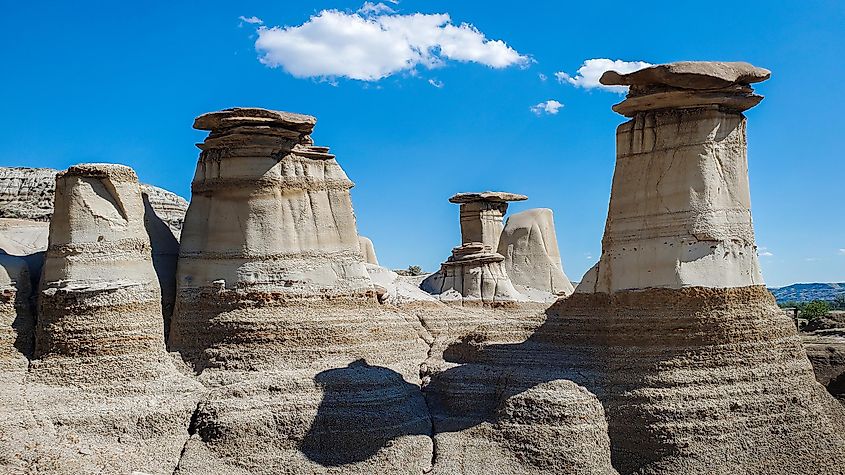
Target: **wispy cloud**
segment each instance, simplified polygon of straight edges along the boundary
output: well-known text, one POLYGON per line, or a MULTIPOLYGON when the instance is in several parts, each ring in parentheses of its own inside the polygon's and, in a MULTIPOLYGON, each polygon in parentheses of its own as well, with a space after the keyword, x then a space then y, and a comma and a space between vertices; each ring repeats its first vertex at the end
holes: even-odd
POLYGON ((513 66, 527 66, 531 61, 529 57, 521 54, 501 40, 488 39, 486 35, 470 24, 453 24, 449 14, 397 14, 386 4, 367 2, 359 11, 352 13, 335 10, 322 10, 301 25, 278 27, 260 27, 255 45, 260 61, 269 67, 280 67, 297 78, 346 78, 364 81, 376 81, 400 72, 414 72, 420 66, 431 69, 443 66, 448 61, 469 62, 481 64, 497 69, 513 66))
POLYGON ((531 112, 539 116, 544 114, 549 115, 553 115, 557 114, 564 105, 556 100, 551 99, 546 101, 542 102, 530 107, 531 112))
POLYGON ((614 60, 602 58, 585 60, 579 68, 574 76, 562 71, 556 72, 555 76, 560 83, 568 83, 576 87, 587 89, 591 89, 598 88, 619 93, 626 93, 628 88, 624 86, 605 86, 600 83, 599 79, 604 72, 611 70, 621 73, 630 73, 651 66, 651 64, 643 61, 632 61, 614 60))
POLYGON ((239 26, 242 26, 244 23, 256 25, 260 25, 263 24, 263 20, 255 16, 246 17, 244 16, 239 16, 239 19, 241 22, 239 26))
POLYGON ((538 76, 541 82, 546 82, 548 78, 547 77, 545 74, 541 73, 539 73, 538 76))
POLYGON ((393 9, 383 3, 375 3, 367 1, 363 5, 357 12, 365 15, 389 13, 394 13, 393 9))
POLYGON ((838 254, 841 255, 845 255, 845 248, 842 248, 838 249, 838 254))
POLYGON ((430 79, 429 78, 428 83, 436 88, 442 88, 444 87, 444 83, 441 81, 434 79, 430 79))
POLYGON ((775 255, 772 252, 768 250, 768 248, 763 246, 758 248, 758 255, 761 257, 771 257, 775 255))

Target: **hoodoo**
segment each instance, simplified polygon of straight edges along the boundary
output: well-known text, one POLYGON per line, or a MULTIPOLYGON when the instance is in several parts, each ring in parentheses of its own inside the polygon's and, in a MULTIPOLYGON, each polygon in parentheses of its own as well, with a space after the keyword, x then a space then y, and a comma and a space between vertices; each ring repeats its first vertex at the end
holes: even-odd
POLYGON ((502 192, 483 192, 481 193, 459 193, 450 198, 450 202, 460 204, 460 220, 462 244, 454 248, 450 257, 441 265, 441 269, 427 278, 421 285, 422 289, 439 296, 442 301, 455 301, 464 303, 491 304, 526 300, 515 288, 506 273, 503 262, 506 258, 497 252, 503 227, 503 217, 508 207, 508 202, 526 200, 527 196, 502 192))
POLYGON ((41 279, 35 356, 41 359, 52 357, 101 356, 134 358, 161 354, 163 349, 163 326, 160 289, 152 263, 150 242, 144 227, 144 208, 139 184, 134 171, 124 165, 86 164, 71 167, 56 177, 55 210, 50 222, 49 244, 41 279))
POLYGON ((428 351, 416 319, 379 304, 361 254, 349 190, 353 185, 326 147, 314 146, 310 135, 317 120, 311 116, 253 108, 234 108, 198 116, 194 127, 211 132, 203 143, 192 188, 192 198, 183 229, 179 262, 177 300, 169 337, 170 348, 180 353, 211 391, 194 418, 198 437, 187 445, 178 473, 229 472, 243 470, 253 473, 371 473, 386 470, 423 471, 430 463, 430 423, 419 385, 419 365, 428 351))
POLYGON ((557 240, 552 209, 538 208, 523 211, 512 215, 508 218, 501 235, 498 247, 498 253, 505 257, 504 264, 507 273, 517 290, 523 293, 530 293, 532 289, 563 296, 569 295, 574 291, 574 287, 564 272, 557 240))
POLYGON ((569 342, 602 348, 595 361, 604 383, 595 388, 607 414, 615 466, 622 473, 678 474, 687 473, 841 474, 845 461, 845 412, 815 379, 792 322, 782 314, 763 284, 757 260, 751 216, 746 157, 746 119, 742 112, 761 101, 749 84, 769 78, 769 71, 744 63, 685 62, 656 66, 625 75, 608 72, 601 79, 603 84, 630 86, 628 97, 613 110, 632 118, 617 128, 617 158, 601 258, 572 295, 550 308, 546 326, 575 329, 584 326, 569 342))

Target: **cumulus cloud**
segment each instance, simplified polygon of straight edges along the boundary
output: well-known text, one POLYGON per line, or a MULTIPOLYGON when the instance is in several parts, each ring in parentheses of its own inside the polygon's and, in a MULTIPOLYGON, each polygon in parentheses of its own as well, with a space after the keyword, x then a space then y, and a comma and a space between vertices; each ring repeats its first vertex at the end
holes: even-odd
POLYGON ((595 59, 588 59, 581 65, 574 76, 562 71, 554 73, 557 80, 562 83, 568 83, 576 87, 587 89, 599 88, 619 93, 623 93, 627 92, 627 87, 623 86, 607 86, 600 84, 599 79, 604 72, 611 70, 624 74, 636 71, 653 65, 649 63, 641 61, 627 61, 599 58, 595 59))
POLYGON ((550 115, 554 115, 558 113, 560 108, 562 108, 564 105, 556 100, 551 99, 546 101, 542 102, 530 107, 531 112, 532 112, 539 116, 545 114, 550 115))
POLYGON ((246 23, 250 24, 259 25, 263 24, 263 20, 255 16, 246 17, 242 15, 243 16, 239 16, 239 20, 243 23, 240 24, 246 23))
POLYGON ((301 25, 280 27, 260 27, 255 45, 260 61, 269 67, 280 67, 295 77, 337 78, 342 77, 364 81, 376 81, 400 72, 414 73, 419 65, 429 69, 442 66, 448 60, 477 63, 498 69, 516 65, 525 66, 531 61, 501 40, 491 40, 470 24, 455 25, 448 14, 395 14, 387 5, 368 2, 358 12, 350 13, 334 10, 322 10, 301 25))

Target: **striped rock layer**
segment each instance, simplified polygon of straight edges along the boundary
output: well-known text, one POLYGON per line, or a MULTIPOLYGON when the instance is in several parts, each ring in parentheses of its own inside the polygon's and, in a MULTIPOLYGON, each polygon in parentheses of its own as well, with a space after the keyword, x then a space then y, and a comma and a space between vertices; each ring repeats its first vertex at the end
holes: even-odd
POLYGON ((352 184, 326 147, 315 147, 309 136, 316 120, 309 116, 257 109, 231 109, 199 116, 194 127, 212 131, 203 144, 193 185, 193 195, 183 231, 178 277, 177 301, 168 343, 192 367, 209 392, 198 407, 191 430, 194 435, 186 447, 176 473, 421 473, 431 467, 431 424, 420 388, 419 367, 428 350, 417 318, 378 303, 360 248, 349 192, 352 184))

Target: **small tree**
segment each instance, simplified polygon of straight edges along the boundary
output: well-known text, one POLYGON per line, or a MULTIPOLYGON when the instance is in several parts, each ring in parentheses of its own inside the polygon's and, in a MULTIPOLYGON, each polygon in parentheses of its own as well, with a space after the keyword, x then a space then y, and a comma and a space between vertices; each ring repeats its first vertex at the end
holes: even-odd
POLYGON ((410 265, 407 270, 408 274, 412 276, 418 276, 423 274, 424 273, 421 267, 416 265, 410 265))
POLYGON ((801 316, 809 320, 813 320, 828 315, 831 309, 830 304, 825 301, 815 300, 806 304, 801 311, 801 316))
POLYGON ((837 294, 832 303, 833 309, 838 310, 845 310, 845 293, 841 293, 843 294, 837 294))

